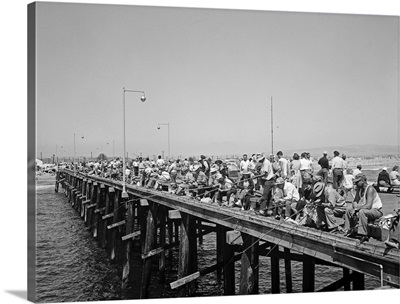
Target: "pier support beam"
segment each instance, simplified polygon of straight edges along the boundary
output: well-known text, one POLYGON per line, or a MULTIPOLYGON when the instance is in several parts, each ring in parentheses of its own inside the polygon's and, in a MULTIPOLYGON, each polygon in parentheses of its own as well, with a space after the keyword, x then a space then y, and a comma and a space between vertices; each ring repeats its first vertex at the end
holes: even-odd
POLYGON ((279 246, 274 244, 271 244, 270 254, 271 258, 271 292, 274 294, 279 294, 280 292, 280 274, 279 257, 280 253, 279 250, 279 246))
MULTIPOLYGON (((110 258, 111 262, 116 262, 118 254, 119 242, 120 233, 119 235, 119 229, 115 228, 112 228, 108 233, 112 234, 111 235, 110 240, 110 245, 111 249, 110 254, 110 258)), ((114 195, 113 210, 113 218, 112 225, 116 224, 122 220, 120 211, 122 207, 120 205, 120 201, 121 191, 117 190, 116 190, 114 195)))
MULTIPOLYGON (((187 276, 197 271, 197 252, 196 229, 196 220, 194 217, 184 213, 181 213, 182 220, 180 227, 180 238, 179 255, 178 278, 182 278, 187 276)), ((188 284, 180 288, 178 294, 182 297, 187 295, 192 297, 195 293, 196 281, 193 281, 188 284)))
POLYGON ((94 209, 96 205, 98 188, 98 183, 96 182, 94 182, 92 186, 91 193, 90 202, 88 206, 86 207, 87 209, 87 223, 89 231, 91 231, 93 234, 94 228, 94 209))
POLYGON ((303 292, 314 292, 315 284, 315 259, 309 256, 304 255, 303 268, 303 292))
MULTIPOLYGON (((147 214, 146 231, 146 235, 144 245, 144 254, 154 249, 156 241, 157 212, 157 203, 150 203, 150 208, 147 214)), ((144 260, 143 267, 142 277, 140 299, 144 299, 148 298, 148 290, 151 282, 152 258, 148 258, 144 260)))
POLYGON ((344 291, 349 291, 351 290, 350 283, 351 279, 350 281, 350 270, 347 268, 343 268, 343 272, 344 286, 344 291))
POLYGON ((239 292, 241 294, 258 294, 259 290, 259 244, 258 239, 245 233, 241 233, 243 241, 243 251, 241 261, 241 276, 239 292))
POLYGON ((355 271, 354 270, 352 274, 353 278, 353 290, 364 290, 365 288, 365 275, 362 273, 355 271))
POLYGON ((224 268, 223 274, 224 282, 224 295, 235 295, 235 267, 234 263, 235 251, 235 247, 239 246, 239 241, 241 246, 242 242, 240 235, 237 231, 225 231, 225 241, 223 249, 223 262, 224 268))
POLYGON ((290 249, 286 248, 284 248, 284 252, 285 258, 284 260, 285 264, 285 271, 286 289, 286 293, 291 293, 293 292, 292 281, 291 261, 290 256, 290 249))
MULTIPOLYGON (((122 281, 122 288, 125 289, 129 286, 132 280, 132 272, 131 253, 133 250, 133 240, 134 239, 130 238, 125 241, 125 246, 123 266, 122 281)), ((133 231, 134 218, 133 209, 133 203, 134 202, 130 201, 126 203, 127 205, 125 235, 130 235, 133 231)), ((128 198, 121 198, 121 204, 125 204, 128 198)))
MULTIPOLYGON (((226 242, 226 231, 224 227, 220 225, 217 225, 216 230, 216 249, 217 263, 223 262, 223 253, 224 245, 226 242)), ((222 269, 217 269, 217 279, 220 283, 222 273, 222 269)))
MULTIPOLYGON (((166 243, 166 208, 163 206, 159 206, 159 220, 160 224, 159 237, 159 246, 161 247, 165 247, 166 243)), ((165 280, 165 270, 166 264, 165 251, 160 252, 159 263, 159 282, 164 284, 165 280)))
POLYGON ((110 247, 111 241, 111 233, 112 232, 108 231, 107 226, 111 225, 113 220, 113 215, 114 199, 115 191, 113 187, 109 187, 106 196, 105 216, 109 216, 103 221, 103 225, 104 229, 103 230, 104 238, 106 239, 105 246, 107 252, 109 257, 110 257, 111 251, 111 245, 110 247), (112 217, 110 216, 112 213, 112 217))

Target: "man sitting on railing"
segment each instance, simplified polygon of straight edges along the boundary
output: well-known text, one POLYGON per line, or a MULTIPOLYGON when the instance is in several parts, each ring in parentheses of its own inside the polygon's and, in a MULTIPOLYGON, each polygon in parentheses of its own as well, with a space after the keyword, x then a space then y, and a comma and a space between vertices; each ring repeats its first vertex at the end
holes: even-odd
POLYGON ((194 188, 195 178, 192 171, 189 170, 184 176, 183 178, 183 182, 178 185, 178 188, 176 192, 177 195, 185 195, 190 196, 189 188, 194 188))
POLYGON ((317 221, 317 229, 324 229, 329 231, 336 230, 342 230, 337 221, 336 217, 341 217, 345 214, 346 210, 346 205, 345 198, 340 195, 333 187, 333 178, 329 177, 327 180, 327 184, 324 191, 324 199, 317 207, 318 220, 317 221), (326 226, 324 228, 321 223, 324 222, 326 226))
POLYGON ((229 200, 231 195, 236 191, 234 187, 234 183, 228 177, 221 174, 218 179, 219 185, 218 191, 216 194, 216 200, 217 202, 221 207, 222 203, 223 196, 227 196, 227 202, 223 205, 228 206, 229 200))
POLYGON ((254 193, 254 183, 252 178, 251 177, 251 172, 246 169, 244 169, 238 185, 237 187, 239 192, 237 193, 236 197, 240 202, 240 204, 242 208, 242 210, 249 210, 249 208, 254 211, 255 207, 255 202, 252 206, 250 198, 253 197, 254 193))

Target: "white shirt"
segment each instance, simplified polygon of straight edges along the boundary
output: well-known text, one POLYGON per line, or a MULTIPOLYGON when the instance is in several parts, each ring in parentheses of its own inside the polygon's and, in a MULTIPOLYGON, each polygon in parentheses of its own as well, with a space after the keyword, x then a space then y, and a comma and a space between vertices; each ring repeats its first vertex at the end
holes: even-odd
POLYGON ((311 169, 311 161, 307 159, 303 158, 301 158, 300 161, 300 170, 306 170, 311 169))
POLYGON ((285 182, 284 185, 283 191, 285 200, 293 200, 298 201, 300 198, 299 192, 293 184, 289 182, 285 182))
POLYGON ((391 182, 395 182, 394 181, 399 179, 400 175, 400 173, 396 171, 391 171, 389 174, 391 182))
POLYGON ((249 171, 253 171, 255 169, 256 165, 252 160, 251 163, 250 161, 247 168, 249 171))
POLYGON ((267 159, 265 159, 262 166, 261 171, 261 173, 267 173, 266 179, 269 180, 274 177, 273 169, 272 166, 271 162, 267 159))
POLYGON ((355 179, 354 175, 350 174, 345 174, 344 177, 343 183, 345 188, 348 189, 352 189, 353 187, 353 180, 355 179))
POLYGON ((360 173, 362 173, 361 170, 360 170, 357 168, 353 170, 353 176, 355 176, 360 173))
POLYGON ((342 158, 338 156, 337 156, 332 159, 332 169, 343 169, 344 167, 344 162, 342 158))
POLYGON ((249 160, 244 161, 243 159, 240 163, 240 171, 243 171, 248 169, 249 164, 249 160))
POLYGON ((157 159, 157 162, 156 163, 158 167, 163 166, 165 162, 163 159, 157 159))
POLYGON ((288 161, 284 158, 283 157, 279 159, 278 162, 280 164, 281 170, 281 176, 285 178, 286 176, 287 178, 288 172, 288 161))

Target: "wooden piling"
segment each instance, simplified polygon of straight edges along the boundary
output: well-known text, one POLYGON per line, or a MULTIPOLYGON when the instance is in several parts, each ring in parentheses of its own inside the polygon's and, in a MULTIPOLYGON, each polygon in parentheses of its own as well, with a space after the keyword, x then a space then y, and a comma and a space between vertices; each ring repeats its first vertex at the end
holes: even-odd
POLYGON ((89 232, 90 230, 93 235, 94 225, 94 207, 96 206, 98 187, 98 183, 96 182, 94 182, 92 186, 91 193, 90 203, 89 204, 86 208, 87 208, 87 214, 88 226, 89 232))
POLYGON ((106 190, 106 192, 105 213, 103 217, 104 221, 103 222, 103 237, 105 240, 105 246, 106 250, 110 256, 111 251, 110 242, 111 233, 108 231, 107 226, 111 224, 112 224, 113 214, 114 201, 114 197, 115 191, 113 187, 109 187, 107 192, 106 190), (109 216, 108 217, 104 219, 105 216, 109 216))
POLYGON ((347 268, 343 268, 343 272, 344 286, 344 291, 349 291, 351 289, 350 282, 350 270, 347 268))
MULTIPOLYGON (((234 249, 234 244, 231 240, 232 238, 228 235, 234 233, 234 231, 225 232, 225 241, 223 249, 223 269, 224 291, 224 295, 235 295, 235 275, 234 254, 235 254, 234 249)), ((236 241, 238 237, 233 236, 234 241, 236 241)))
MULTIPOLYGON (((166 208, 163 206, 159 206, 160 213, 159 214, 160 223, 159 238, 159 245, 160 247, 164 247, 166 243, 166 208)), ((160 252, 159 263, 159 282, 164 284, 165 280, 165 268, 166 266, 165 251, 160 252)))
MULTIPOLYGON (((123 266, 122 281, 122 288, 126 289, 130 284, 132 280, 132 272, 131 253, 133 250, 133 240, 134 239, 130 238, 124 241, 125 245, 123 266)), ((125 235, 130 235, 133 231, 133 224, 134 219, 133 210, 133 202, 128 200, 130 198, 122 198, 121 204, 125 204, 126 201, 129 201, 127 203, 126 223, 125 230, 125 235)))
MULTIPOLYGON (((111 231, 109 229, 110 239, 110 258, 111 262, 115 262, 117 258, 117 254, 119 241, 117 238, 119 233, 118 234, 118 229, 112 228, 111 231)), ((119 201, 120 192, 121 191, 115 191, 113 195, 114 200, 113 201, 113 217, 112 224, 114 225, 120 221, 122 219, 119 217, 120 213, 119 211, 120 207, 119 201)))
POLYGON ((364 290, 365 288, 365 275, 362 273, 355 271, 352 272, 353 280, 353 290, 364 290))
POLYGON ((87 227, 88 217, 88 212, 87 205, 90 203, 91 199, 93 184, 94 183, 90 180, 88 180, 87 185, 86 195, 86 199, 83 203, 82 201, 83 207, 83 215, 81 212, 81 215, 84 219, 85 224, 87 227))
POLYGON ((140 205, 138 212, 139 216, 140 230, 141 232, 140 237, 140 241, 141 253, 143 254, 145 251, 146 231, 147 227, 147 214, 149 210, 149 202, 145 199, 140 199, 140 205))
POLYGON ((271 244, 270 257, 271 255, 271 293, 275 294, 280 293, 280 277, 279 256, 279 246, 274 244, 271 244))
POLYGON ((202 245, 203 241, 202 228, 202 221, 203 220, 199 219, 197 221, 197 229, 199 236, 199 245, 202 245))
MULTIPOLYGON (((216 249, 217 263, 223 262, 223 252, 224 244, 226 241, 226 233, 222 225, 217 225, 216 230, 216 249)), ((221 280, 222 270, 221 268, 217 269, 217 280, 219 281, 221 280)))
POLYGON ((286 248, 284 248, 284 252, 285 260, 284 258, 285 266, 285 271, 286 289, 286 293, 291 293, 293 292, 292 283, 292 277, 291 264, 290 253, 290 249, 286 248))
POLYGON ((242 251, 243 251, 241 259, 241 275, 239 291, 240 294, 257 294, 259 286, 258 279, 259 281, 259 262, 258 239, 245 233, 241 233, 242 239, 243 240, 242 251))
MULTIPOLYGON (((195 236, 196 234, 196 220, 194 217, 184 213, 181 213, 182 219, 180 227, 180 240, 179 253, 178 274, 178 278, 182 278, 191 274, 197 271, 197 241, 195 236)), ((196 281, 192 281, 184 286, 180 288, 178 292, 179 296, 193 296, 195 293, 196 281)))
MULTIPOLYGON (((168 240, 169 244, 173 243, 173 222, 168 217, 167 224, 168 236, 168 240)), ((171 247, 168 252, 168 257, 170 264, 172 261, 173 251, 171 247)))
POLYGON ((105 248, 106 240, 106 236, 104 232, 104 224, 105 220, 102 218, 105 213, 105 209, 106 191, 107 190, 104 184, 101 184, 99 191, 98 205, 95 210, 97 226, 98 231, 97 232, 97 236, 98 244, 100 248, 105 248))
MULTIPOLYGON (((144 246, 144 253, 151 251, 154 247, 155 242, 155 238, 157 219, 157 203, 150 203, 150 207, 147 213, 146 230, 146 234, 144 246)), ((141 289, 140 298, 144 299, 148 298, 149 294, 149 287, 151 282, 152 258, 146 258, 143 263, 143 268, 141 285, 141 289)))
POLYGON ((58 193, 59 187, 60 173, 61 172, 57 171, 56 176, 55 189, 55 193, 58 193))
POLYGON ((303 292, 314 292, 315 284, 315 259, 312 257, 305 255, 304 254, 303 267, 303 292))

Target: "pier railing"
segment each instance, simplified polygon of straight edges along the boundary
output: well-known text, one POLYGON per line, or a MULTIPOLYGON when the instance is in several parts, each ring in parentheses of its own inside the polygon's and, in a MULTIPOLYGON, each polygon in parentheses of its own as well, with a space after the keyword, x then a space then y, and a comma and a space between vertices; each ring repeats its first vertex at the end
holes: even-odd
POLYGON ((56 192, 61 184, 70 202, 79 213, 101 246, 107 250, 111 261, 115 261, 121 252, 124 260, 123 286, 129 286, 132 268, 131 257, 133 241, 137 240, 141 247, 143 266, 141 290, 141 298, 148 298, 151 273, 151 257, 158 256, 160 266, 160 280, 165 281, 166 253, 171 260, 173 247, 179 247, 178 279, 170 284, 171 289, 178 288, 180 296, 195 295, 196 279, 213 271, 224 280, 224 294, 235 294, 235 286, 234 263, 240 260, 241 265, 240 294, 258 293, 259 283, 259 256, 266 256, 271 258, 271 293, 280 293, 279 260, 285 259, 286 292, 292 292, 291 261, 299 261, 303 263, 303 292, 315 291, 315 264, 322 264, 343 268, 343 277, 318 291, 328 291, 340 289, 349 290, 352 282, 353 289, 364 289, 364 275, 371 275, 380 279, 381 286, 388 285, 396 288, 400 287, 399 280, 400 256, 398 250, 388 250, 383 244, 360 243, 356 240, 310 228, 251 214, 231 208, 224 208, 214 204, 206 204, 194 199, 132 185, 126 187, 129 197, 125 199, 121 198, 122 184, 116 181, 95 176, 64 170, 57 173, 56 192), (216 241, 217 263, 199 270, 197 266, 197 242, 201 243, 204 235, 216 232, 216 241))

